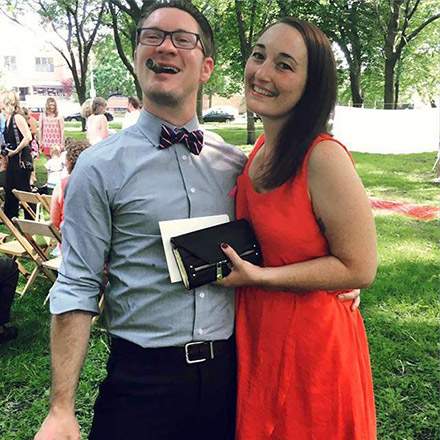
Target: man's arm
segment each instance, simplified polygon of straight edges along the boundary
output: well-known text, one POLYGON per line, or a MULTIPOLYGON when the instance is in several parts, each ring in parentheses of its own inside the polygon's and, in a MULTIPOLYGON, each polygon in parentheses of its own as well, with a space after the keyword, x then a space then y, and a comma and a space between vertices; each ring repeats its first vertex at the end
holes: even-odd
POLYGON ((101 164, 100 158, 93 155, 87 159, 89 151, 85 151, 79 159, 74 170, 69 179, 68 187, 65 193, 65 215, 62 230, 62 262, 58 271, 58 277, 50 292, 50 310, 53 316, 51 335, 52 361, 52 385, 51 402, 49 414, 36 437, 39 440, 56 440, 79 439, 79 429, 74 410, 75 393, 81 368, 87 351, 92 316, 99 313, 98 295, 102 282, 104 264, 111 245, 111 212, 107 196, 108 192, 102 175, 94 163, 101 164))
POLYGON ((75 395, 80 373, 87 351, 90 332, 92 314, 86 312, 75 311, 57 315, 53 315, 51 329, 51 351, 52 377, 51 400, 49 413, 34 440, 80 440, 80 434, 79 426, 75 414, 75 395))

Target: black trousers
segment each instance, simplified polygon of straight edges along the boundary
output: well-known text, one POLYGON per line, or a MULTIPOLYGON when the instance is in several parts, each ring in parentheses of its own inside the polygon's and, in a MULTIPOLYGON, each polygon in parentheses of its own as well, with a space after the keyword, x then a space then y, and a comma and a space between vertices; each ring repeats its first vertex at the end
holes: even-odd
MULTIPOLYGON (((30 182, 31 171, 20 167, 19 164, 19 157, 17 155, 10 158, 6 172, 5 187, 5 199, 4 210, 6 215, 11 219, 18 216, 19 206, 19 202, 12 192, 13 189, 30 192, 31 191, 30 182)), ((25 210, 25 219, 31 219, 30 215, 25 210)))
POLYGON ((108 374, 101 386, 94 410, 94 419, 88 440, 233 440, 235 432, 236 376, 235 345, 232 337, 224 351, 204 363, 187 364, 184 356, 173 352, 174 348, 164 349, 145 349, 121 339, 113 340, 111 352, 107 367, 108 374))
POLYGON ((16 262, 9 258, 5 257, 0 257, 0 326, 10 321, 10 311, 14 296, 18 280, 18 270, 16 262))

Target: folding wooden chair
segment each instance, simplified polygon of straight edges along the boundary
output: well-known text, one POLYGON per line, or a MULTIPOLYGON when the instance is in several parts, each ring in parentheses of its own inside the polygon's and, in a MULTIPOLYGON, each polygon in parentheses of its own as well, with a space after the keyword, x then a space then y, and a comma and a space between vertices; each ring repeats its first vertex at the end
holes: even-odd
MULTIPOLYGON (((44 217, 42 209, 42 205, 41 195, 37 193, 30 192, 17 190, 18 189, 13 189, 12 192, 19 201, 24 210, 31 216, 32 220, 39 221, 44 221, 44 217), (35 205, 34 209, 31 205, 35 205)), ((45 204, 43 206, 45 209, 45 204)))
MULTIPOLYGON (((38 262, 36 261, 39 268, 46 276, 50 281, 55 282, 56 278, 56 272, 58 271, 61 261, 61 257, 49 257, 45 248, 38 243, 38 237, 46 237, 54 241, 57 246, 61 241, 61 236, 58 230, 50 223, 45 223, 29 220, 24 220, 15 218, 14 221, 20 231, 32 247, 38 257, 38 262)), ((49 295, 47 295, 44 304, 47 302, 49 295)))
POLYGON ((43 194, 38 194, 38 198, 39 198, 41 202, 41 206, 50 214, 50 209, 52 196, 51 195, 43 194))
MULTIPOLYGON (((43 260, 35 251, 31 244, 29 242, 14 225, 12 221, 7 217, 3 210, 0 207, 0 219, 11 233, 11 240, 0 243, 0 253, 4 254, 14 259, 17 263, 20 271, 27 281, 22 291, 17 292, 22 296, 26 293, 35 280, 41 267, 43 260), (32 261, 36 264, 35 268, 30 272, 24 267, 21 261, 22 259, 26 259, 32 261)), ((52 272, 45 268, 43 272, 51 279, 55 279, 52 272)))
MULTIPOLYGON (((46 263, 55 258, 50 258, 47 254, 45 246, 38 243, 37 238, 38 236, 48 238, 53 241, 55 245, 61 244, 61 236, 59 231, 50 223, 46 223, 29 220, 24 220, 15 218, 14 221, 20 231, 30 244, 38 255, 42 258, 44 263, 46 263)), ((51 267, 53 267, 52 263, 51 267)))

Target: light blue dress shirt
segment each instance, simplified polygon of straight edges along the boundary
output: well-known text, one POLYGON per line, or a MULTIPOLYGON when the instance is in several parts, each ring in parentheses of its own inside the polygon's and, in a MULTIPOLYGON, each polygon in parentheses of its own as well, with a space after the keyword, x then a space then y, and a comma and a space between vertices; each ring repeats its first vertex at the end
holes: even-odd
MULTIPOLYGON (((234 200, 230 194, 246 161, 245 155, 234 147, 226 144, 215 134, 206 132, 203 150, 199 156, 192 155, 182 143, 164 150, 158 147, 162 121, 143 109, 137 124, 91 147, 81 154, 70 179, 65 199, 65 214, 62 229, 62 262, 57 280, 50 292, 50 310, 53 315, 75 310, 80 310, 98 313, 98 293, 102 281, 104 261, 109 261, 109 284, 105 291, 104 321, 110 334, 146 347, 180 346, 190 341, 227 339, 233 333, 234 317, 234 290, 211 284, 188 292, 181 283, 170 283, 158 221, 224 214, 234 218, 234 200)), ((196 118, 184 126, 190 131, 198 128, 198 122, 196 118)))

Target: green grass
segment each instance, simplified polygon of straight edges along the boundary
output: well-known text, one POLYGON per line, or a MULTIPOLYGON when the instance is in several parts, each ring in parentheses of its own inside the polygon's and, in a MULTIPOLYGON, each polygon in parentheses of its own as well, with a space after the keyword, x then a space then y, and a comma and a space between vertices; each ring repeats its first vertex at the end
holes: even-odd
MULTIPOLYGON (((378 440, 431 440, 440 438, 440 420, 438 411, 440 376, 438 353, 438 344, 440 309, 438 298, 440 283, 440 232, 437 221, 424 222, 396 215, 376 215, 380 263, 377 278, 373 286, 362 292, 362 310, 369 339, 374 381, 378 422, 378 440)), ((31 291, 23 298, 16 300, 13 309, 13 319, 20 329, 19 340, 0 348, 0 439, 5 440, 28 440, 33 436, 47 412, 50 378, 48 339, 49 327, 49 313, 42 303, 51 285, 40 277, 31 291)), ((354 154, 358 169, 369 193, 374 197, 430 204, 437 202, 439 189, 428 182, 434 177, 430 171, 435 158, 435 153, 407 155, 386 155, 354 154)), ((107 342, 105 334, 95 326, 92 335, 90 349, 83 371, 78 393, 77 408, 79 420, 85 434, 89 430, 93 403, 99 381, 104 377, 107 352, 107 342)), ((230 142, 242 143, 242 139, 232 127, 217 129, 230 142)), ((42 182, 45 178, 44 159, 37 164, 37 175, 42 182)))
POLYGON ((439 186, 432 183, 433 176, 432 169, 436 155, 435 153, 404 154, 392 155, 354 153, 354 157, 357 164, 358 171, 362 178, 364 183, 370 194, 388 200, 397 200, 407 202, 425 204, 439 204, 440 198, 439 186))

